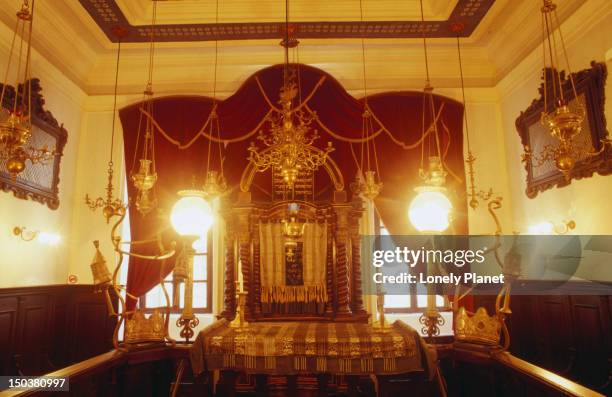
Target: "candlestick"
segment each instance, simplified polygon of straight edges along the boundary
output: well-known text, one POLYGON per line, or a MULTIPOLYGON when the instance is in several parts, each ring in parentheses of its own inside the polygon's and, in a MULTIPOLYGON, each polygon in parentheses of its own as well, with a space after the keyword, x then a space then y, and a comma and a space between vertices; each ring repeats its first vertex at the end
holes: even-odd
POLYGON ((238 270, 237 272, 238 274, 238 292, 244 292, 243 287, 243 281, 242 264, 242 260, 238 260, 237 266, 238 270))
POLYGON ((185 284, 184 313, 185 317, 189 317, 193 315, 193 279, 194 271, 193 267, 195 250, 189 246, 188 251, 189 249, 188 272, 188 277, 185 284))

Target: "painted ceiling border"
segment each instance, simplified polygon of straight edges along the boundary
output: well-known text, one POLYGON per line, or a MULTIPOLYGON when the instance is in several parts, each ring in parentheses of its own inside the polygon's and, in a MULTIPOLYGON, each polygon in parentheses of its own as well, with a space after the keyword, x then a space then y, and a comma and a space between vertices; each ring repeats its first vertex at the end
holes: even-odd
MULTIPOLYGON (((469 37, 482 20, 496 0, 459 0, 448 19, 444 21, 363 21, 321 22, 290 22, 290 33, 296 38, 420 38, 424 27, 426 37, 438 38, 456 37, 455 28, 461 26, 460 36, 469 37)), ((285 22, 262 22, 258 23, 182 24, 157 24, 155 36, 157 42, 182 42, 226 40, 279 39, 284 38, 285 22)), ((121 41, 137 43, 149 41, 151 25, 131 25, 117 4, 115 0, 78 0, 111 42, 117 42, 118 38, 115 32, 118 27, 127 30, 127 35, 121 41)))

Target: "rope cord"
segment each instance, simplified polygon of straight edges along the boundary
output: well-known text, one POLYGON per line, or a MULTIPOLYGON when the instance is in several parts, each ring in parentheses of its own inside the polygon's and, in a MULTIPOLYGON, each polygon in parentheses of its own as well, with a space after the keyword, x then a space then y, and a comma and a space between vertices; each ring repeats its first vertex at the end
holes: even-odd
MULTIPOLYGON (((361 41, 362 59, 363 86, 364 90, 364 100, 366 109, 368 104, 367 102, 368 98, 367 91, 366 66, 365 44, 364 33, 362 33, 361 41)), ((360 20, 363 26, 364 19, 362 0, 359 0, 360 12, 360 20)))
POLYGON ((543 76, 543 83, 544 81, 543 90, 544 106, 543 113, 547 112, 548 108, 548 89, 546 65, 546 40, 547 40, 545 24, 544 19, 544 13, 541 13, 542 40, 543 62, 543 70, 542 68, 543 76))
POLYGON ((112 171, 113 163, 113 155, 115 132, 115 123, 117 103, 117 99, 118 83, 120 59, 121 47, 121 37, 119 37, 118 42, 116 62, 115 80, 114 89, 114 95, 112 119, 111 136, 111 141, 108 167, 109 165, 109 173, 113 172, 112 171))
POLYGON ((425 30, 425 24, 423 6, 423 0, 420 0, 420 9, 422 26, 421 27, 422 36, 424 52, 425 62, 426 80, 429 85, 430 82, 430 76, 428 64, 428 55, 426 39, 425 30))
MULTIPOLYGON (((219 121, 218 117, 215 117, 214 122, 216 123, 216 127, 218 142, 219 159, 220 173, 222 180, 224 180, 224 164, 222 147, 220 130, 219 121)), ((215 52, 214 69, 213 92, 213 104, 216 105, 217 74, 218 66, 218 40, 215 40, 215 52)), ((219 0, 216 0, 215 17, 215 25, 218 26, 219 20, 219 0)))
MULTIPOLYGON (((362 118, 362 139, 360 161, 358 168, 363 178, 364 155, 364 151, 366 152, 367 170, 370 170, 370 156, 369 143, 367 140, 370 132, 369 128, 368 103, 366 63, 365 44, 364 36, 362 33, 361 38, 362 64, 362 74, 364 94, 364 108, 362 118)), ((362 0, 359 0, 360 20, 363 25, 364 19, 362 0)))
POLYGON ((289 77, 289 72, 288 68, 289 64, 289 4, 288 0, 285 0, 285 31, 284 54, 284 86, 287 86, 289 77))
POLYGON ((13 112, 15 113, 17 109, 18 97, 19 72, 21 68, 22 57, 23 49, 23 45, 24 39, 23 39, 25 32, 25 24, 24 22, 21 26, 20 40, 18 56, 16 83, 15 84, 15 95, 13 105, 13 112))
MULTIPOLYGON (((255 135, 267 120, 269 116, 274 112, 271 108, 256 127, 250 131, 243 135, 232 139, 220 139, 210 135, 204 131, 212 119, 210 115, 201 130, 187 143, 183 144, 170 136, 144 108, 139 108, 140 112, 146 117, 150 119, 152 123, 165 139, 182 150, 188 148, 197 140, 199 136, 226 144, 241 142, 255 135)), ((406 144, 395 137, 380 121, 372 112, 371 116, 381 127, 369 137, 368 140, 374 139, 382 133, 385 132, 394 143, 406 150, 414 149, 423 143, 424 139, 434 130, 430 127, 419 140, 411 144, 406 144)), ((341 141, 351 143, 361 143, 363 139, 357 138, 348 138, 336 133, 329 128, 317 118, 316 121, 321 128, 331 136, 341 141)), ((440 119, 444 107, 444 103, 438 110, 436 120, 440 119)), ((316 114, 310 107, 304 105, 306 110, 311 114, 316 114)))
POLYGON ((148 86, 152 86, 153 77, 154 59, 155 48, 154 33, 156 24, 157 6, 157 0, 153 0, 152 22, 150 32, 150 42, 149 61, 148 86))
POLYGON ((464 120, 466 132, 466 140, 468 153, 471 153, 469 127, 467 111, 465 92, 464 76, 463 72, 461 51, 459 33, 456 37, 457 45, 458 57, 460 74, 461 86, 462 98, 464 109, 464 120))
MULTIPOLYGON (((35 1, 33 0, 31 5, 29 30, 28 35, 28 42, 27 47, 26 60, 24 80, 24 91, 26 81, 28 85, 28 89, 27 100, 28 124, 31 126, 32 121, 31 114, 31 58, 30 60, 31 52, 31 45, 33 26, 34 11, 34 7, 35 1)), ((25 99, 23 94, 22 97, 22 105, 25 106, 25 99)))
MULTIPOLYGON (((548 49, 550 57, 551 64, 551 72, 554 73, 556 71, 552 70, 552 66, 554 61, 553 52, 553 48, 551 38, 551 29, 549 25, 548 17, 544 13, 544 20, 546 28, 546 32, 548 45, 548 49)), ((552 89, 553 87, 553 101, 557 96, 556 92, 557 86, 556 88, 556 84, 553 80, 552 89)), ((552 77, 554 80, 554 74, 552 77)))
POLYGON ((295 62, 297 73, 298 98, 298 104, 299 106, 302 102, 302 90, 301 77, 300 64, 299 49, 299 45, 296 45, 295 50, 295 62))
POLYGON ((200 136, 206 137, 208 139, 225 144, 229 144, 239 142, 247 139, 255 135, 268 119, 272 113, 272 109, 266 114, 255 128, 243 135, 236 138, 228 139, 220 139, 209 134, 205 130, 213 118, 211 114, 199 132, 195 134, 193 138, 188 143, 184 144, 170 136, 152 117, 145 109, 140 108, 140 112, 146 117, 150 118, 153 124, 166 140, 177 147, 182 150, 189 148, 200 136))
MULTIPOLYGON (((213 107, 213 111, 210 112, 214 119, 217 119, 215 110, 216 108, 216 95, 217 73, 218 51, 218 41, 215 37, 214 57, 213 68, 213 88, 212 93, 213 107)), ((206 178, 210 169, 212 147, 212 140, 208 140, 208 144, 206 166, 205 173, 206 178)), ((218 27, 219 4, 217 0, 215 8, 215 26, 218 27)), ((213 136, 215 133, 214 129, 215 125, 215 121, 211 120, 210 126, 209 135, 213 136)), ((218 146, 219 150, 220 159, 222 154, 220 142, 218 146)), ((217 130, 217 135, 219 135, 218 128, 217 130)), ((218 121, 217 124, 218 127, 218 121)))
POLYGON ((6 90, 8 84, 8 80, 12 58, 19 26, 20 19, 18 17, 17 19, 9 51, 9 55, 7 61, 7 66, 3 82, 2 91, 0 95, 0 106, 2 106, 4 102, 4 98, 6 90))
POLYGON ((563 52, 564 57, 566 65, 568 72, 569 80, 570 80, 574 96, 577 100, 578 97, 574 79, 572 73, 568 56, 564 38, 561 29, 561 25, 559 21, 557 13, 555 9, 554 13, 554 17, 556 21, 563 52))
MULTIPOLYGON (((557 67, 558 68, 560 64, 559 59, 556 38, 554 32, 554 28, 552 15, 550 15, 550 24, 552 36, 553 48, 554 59, 554 63, 557 67)), ((557 69, 557 78, 559 86, 559 94, 562 102, 565 102, 560 70, 557 69)))
MULTIPOLYGON (((157 16, 157 0, 152 0, 153 4, 151 22, 151 26, 149 32, 149 53, 148 66, 147 83, 143 95, 142 103, 148 113, 153 114, 153 78, 155 46, 155 31, 157 16)), ((144 159, 149 159, 149 145, 151 148, 152 172, 154 173, 156 169, 155 160, 155 153, 154 136, 151 120, 146 118, 145 123, 145 133, 141 157, 144 159)), ((140 114, 138 124, 134 156, 132 162, 130 173, 133 174, 136 170, 136 161, 138 157, 138 150, 140 142, 142 129, 142 114, 140 114)))
MULTIPOLYGON (((436 118, 436 113, 433 95, 431 91, 430 78, 429 68, 428 63, 428 59, 427 44, 425 32, 425 23, 423 5, 423 0, 420 0, 420 8, 422 27, 422 33, 424 53, 425 60, 426 78, 426 87, 424 91, 424 95, 429 97, 429 102, 432 115, 435 142, 438 156, 441 157, 442 153, 441 150, 436 118)), ((432 141, 428 141, 430 146, 431 142, 432 141)))

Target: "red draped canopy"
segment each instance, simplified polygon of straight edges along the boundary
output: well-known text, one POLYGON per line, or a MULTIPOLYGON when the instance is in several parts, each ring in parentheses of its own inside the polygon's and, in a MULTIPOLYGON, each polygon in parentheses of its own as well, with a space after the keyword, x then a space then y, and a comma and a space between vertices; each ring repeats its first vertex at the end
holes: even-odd
MULTIPOLYGON (((384 185, 381 193, 375 200, 376 209, 391 234, 415 234, 407 215, 408 204, 414 195, 414 187, 421 183, 417 173, 421 162, 421 145, 414 145, 422 136, 424 124, 426 130, 433 120, 429 111, 423 112, 423 92, 398 91, 381 93, 366 98, 373 117, 373 133, 381 180, 384 185)), ((210 118, 213 102, 212 98, 201 96, 172 96, 155 98, 152 118, 156 123, 155 149, 158 177, 156 191, 160 208, 168 213, 177 198, 177 191, 191 186, 193 179, 200 186, 204 181, 209 143, 204 126, 210 118)), ((279 91, 283 83, 283 65, 275 65, 259 71, 247 79, 233 95, 217 103, 217 113, 220 127, 221 149, 216 141, 212 146, 212 168, 218 168, 220 151, 222 157, 230 195, 237 191, 242 173, 248 163, 248 146, 256 140, 259 131, 267 132, 270 124, 264 121, 267 114, 277 108, 279 91)), ((355 99, 329 74, 319 69, 304 65, 297 65, 302 110, 308 114, 316 114, 316 120, 312 125, 321 137, 314 145, 323 148, 329 140, 335 149, 330 155, 340 168, 347 189, 355 177, 362 148, 362 127, 365 99, 355 99)), ((462 128, 463 105, 445 97, 434 95, 435 110, 439 112, 438 127, 444 153, 444 162, 449 173, 448 186, 455 210, 454 234, 467 234, 462 128)), ((174 263, 160 264, 132 259, 129 265, 127 291, 136 296, 141 296, 158 283, 160 275, 169 274, 174 263)), ((123 127, 125 156, 128 172, 134 161, 138 130, 145 117, 150 117, 141 111, 142 102, 119 110, 123 127)), ((173 237, 168 225, 153 214, 144 217, 130 207, 130 223, 132 240, 150 239, 162 226, 170 241, 173 237)), ((270 180, 269 174, 263 173, 256 176, 252 193, 254 200, 269 200, 270 180)), ((327 186, 332 184, 322 169, 315 174, 315 193, 320 192, 316 199, 327 199, 333 190, 327 186)), ((128 193, 131 198, 136 196, 135 188, 128 182, 128 193)), ((129 307, 134 308, 135 301, 129 301, 129 307)))

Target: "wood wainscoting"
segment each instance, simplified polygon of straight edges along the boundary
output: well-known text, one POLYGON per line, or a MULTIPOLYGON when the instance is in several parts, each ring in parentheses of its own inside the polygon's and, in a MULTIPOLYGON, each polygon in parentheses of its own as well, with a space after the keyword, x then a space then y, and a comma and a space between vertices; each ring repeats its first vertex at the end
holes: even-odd
MULTIPOLYGON (((612 295, 596 295, 596 290, 591 291, 588 283, 575 283, 565 288, 566 295, 513 295, 511 305, 512 313, 507 320, 511 338, 510 352, 517 357, 573 380, 580 384, 608 395, 612 395, 612 295), (580 295, 574 294, 578 291, 580 295)), ((475 307, 484 306, 491 313, 494 306, 495 296, 475 296, 475 307)))
POLYGON ((116 321, 108 316, 104 295, 100 293, 95 293, 92 285, 54 285, 50 286, 25 287, 0 289, 0 375, 39 375, 97 355, 112 349, 112 335, 116 321))

